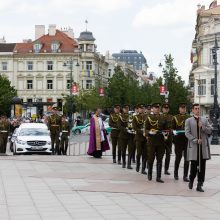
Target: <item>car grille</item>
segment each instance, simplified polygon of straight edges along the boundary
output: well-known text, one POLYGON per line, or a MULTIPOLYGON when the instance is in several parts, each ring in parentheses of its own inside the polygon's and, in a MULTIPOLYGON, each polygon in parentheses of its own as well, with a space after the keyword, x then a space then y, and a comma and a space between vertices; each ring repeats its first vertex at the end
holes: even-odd
POLYGON ((46 145, 47 142, 45 141, 27 141, 27 144, 31 146, 42 146, 46 145))
POLYGON ((32 147, 34 148, 26 148, 26 150, 34 152, 32 151, 45 151, 49 148, 36 147, 38 148, 32 147))

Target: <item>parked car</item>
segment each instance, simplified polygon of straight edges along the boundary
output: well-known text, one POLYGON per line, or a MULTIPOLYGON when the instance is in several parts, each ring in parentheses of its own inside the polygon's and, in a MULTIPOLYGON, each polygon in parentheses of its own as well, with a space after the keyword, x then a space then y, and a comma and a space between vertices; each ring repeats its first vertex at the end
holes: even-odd
MULTIPOLYGON (((72 129, 73 134, 77 135, 78 134, 86 134, 84 133, 89 134, 90 132, 90 123, 89 123, 82 125, 78 126, 74 126, 72 129)), ((103 122, 104 124, 105 129, 109 135, 110 131, 111 133, 112 128, 110 127, 109 126, 109 118, 108 118, 103 122)))
POLYGON ((45 124, 37 123, 24 123, 20 125, 20 126, 17 130, 15 134, 14 133, 15 140, 13 144, 13 152, 14 154, 35 153, 47 153, 51 154, 52 152, 51 145, 51 141, 50 134, 46 125, 45 124))
POLYGON ((72 129, 72 132, 77 135, 77 134, 86 133, 88 132, 89 134, 90 127, 90 123, 85 123, 87 124, 76 126, 75 125, 72 129))

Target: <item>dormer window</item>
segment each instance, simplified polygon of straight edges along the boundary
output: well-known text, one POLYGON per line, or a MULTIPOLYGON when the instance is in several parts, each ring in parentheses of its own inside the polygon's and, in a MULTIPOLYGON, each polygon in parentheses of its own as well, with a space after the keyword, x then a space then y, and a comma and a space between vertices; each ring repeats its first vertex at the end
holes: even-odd
POLYGON ((51 51, 54 53, 58 52, 58 51, 60 44, 57 42, 52 42, 51 45, 51 51))
POLYGON ((37 43, 35 43, 34 46, 34 51, 35 53, 39 53, 41 49, 42 45, 43 44, 37 43))

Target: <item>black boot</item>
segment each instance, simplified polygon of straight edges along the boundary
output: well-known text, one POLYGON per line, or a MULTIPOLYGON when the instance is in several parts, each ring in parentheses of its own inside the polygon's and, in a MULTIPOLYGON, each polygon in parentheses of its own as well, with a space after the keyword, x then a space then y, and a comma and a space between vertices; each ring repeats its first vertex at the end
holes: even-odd
POLYGON ((148 163, 148 180, 151 181, 152 180, 152 176, 153 164, 152 163, 148 163))
POLYGON ((116 163, 116 159, 114 157, 113 162, 114 163, 116 163))
POLYGON ((161 178, 162 164, 163 163, 157 163, 157 174, 156 181, 160 183, 164 183, 163 179, 162 181, 161 178))
POLYGON ((193 187, 193 181, 190 180, 188 185, 189 189, 192 189, 193 187))
POLYGON ((167 155, 165 161, 164 174, 166 175, 170 175, 170 172, 168 171, 169 169, 170 159, 170 155, 167 155))
POLYGON ((196 190, 199 192, 204 192, 204 190, 202 188, 202 183, 200 182, 198 182, 196 190))
POLYGON ((121 165, 121 154, 118 154, 118 164, 121 165))
POLYGON ((179 179, 178 172, 179 166, 175 160, 174 169, 174 179, 177 180, 179 179))
POLYGON ((147 172, 145 171, 146 167, 146 159, 143 159, 142 162, 142 169, 141 173, 145 175, 147 175, 147 172))
POLYGON ((189 182, 188 175, 189 166, 189 162, 188 161, 184 161, 184 172, 183 181, 185 182, 189 182))
POLYGON ((122 168, 126 168, 126 155, 122 155, 122 168))
POLYGON ((128 160, 127 169, 133 169, 131 166, 131 159, 132 159, 131 155, 128 155, 128 160))
POLYGON ((136 160, 136 172, 139 172, 140 168, 140 158, 137 157, 136 160))

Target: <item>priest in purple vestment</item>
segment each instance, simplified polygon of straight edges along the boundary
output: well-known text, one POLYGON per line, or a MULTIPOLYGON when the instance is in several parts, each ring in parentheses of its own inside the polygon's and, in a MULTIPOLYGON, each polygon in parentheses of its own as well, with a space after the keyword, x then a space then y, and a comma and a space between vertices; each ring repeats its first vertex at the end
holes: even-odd
POLYGON ((102 152, 103 152, 110 149, 104 126, 102 119, 100 116, 102 110, 99 108, 97 108, 94 115, 93 116, 90 121, 90 137, 89 142, 88 155, 94 156, 96 158, 101 158, 102 156, 102 152))

